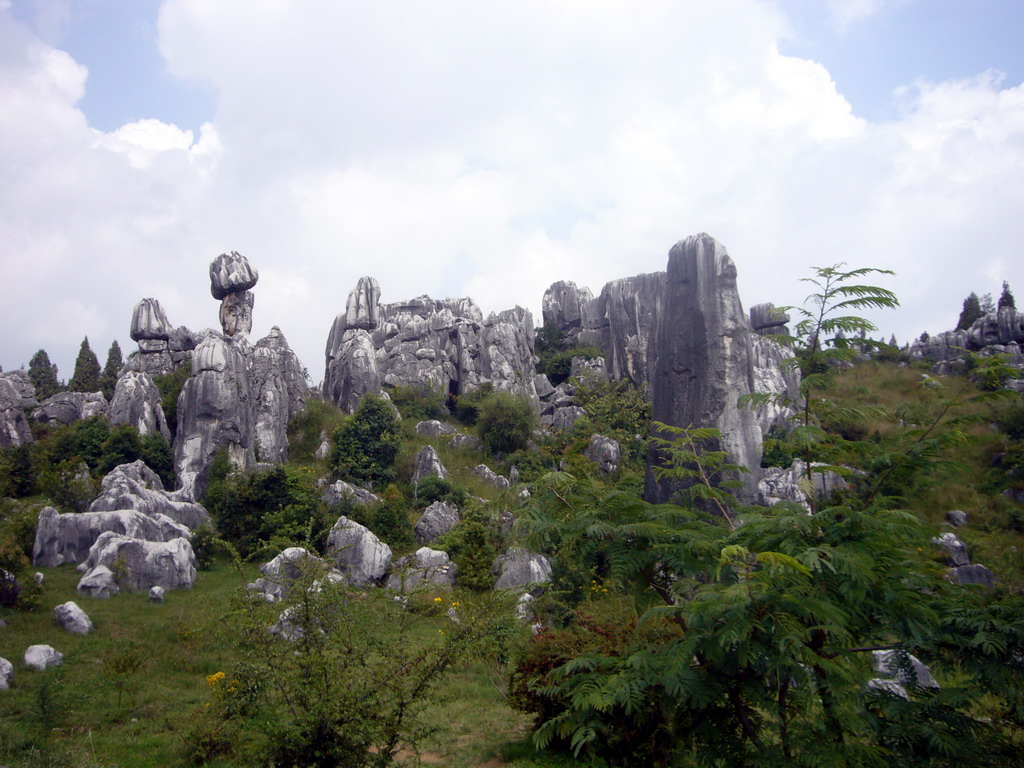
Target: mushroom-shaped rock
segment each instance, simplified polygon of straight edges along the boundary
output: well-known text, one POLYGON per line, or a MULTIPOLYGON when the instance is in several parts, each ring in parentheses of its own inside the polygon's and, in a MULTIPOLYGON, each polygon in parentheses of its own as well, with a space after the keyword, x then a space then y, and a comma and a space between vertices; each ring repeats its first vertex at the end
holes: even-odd
POLYGON ((167 341, 171 336, 173 329, 162 307, 157 299, 151 298, 144 298, 137 303, 133 311, 130 329, 130 336, 135 342, 148 341, 167 341))
MULTIPOLYGON (((158 520, 161 514, 192 530, 211 523, 209 514, 202 505, 183 498, 179 492, 165 492, 159 478, 141 459, 127 464, 118 465, 102 479, 100 495, 90 505, 89 512, 113 511, 134 509, 158 520)), ((169 540, 146 534, 138 537, 159 541, 169 540)))
POLYGON ((254 295, 248 291, 239 291, 227 295, 222 301, 219 311, 219 319, 223 332, 229 337, 249 334, 252 329, 252 321, 254 302, 254 295))
POLYGON ((141 371, 126 371, 117 381, 108 411, 108 418, 111 424, 126 424, 136 427, 140 435, 159 433, 170 443, 171 436, 162 407, 162 397, 158 388, 149 374, 141 371))
POLYGON ((947 557, 947 564, 953 566, 960 566, 967 565, 970 561, 967 545, 953 533, 947 532, 932 540, 934 544, 945 550, 947 557))
POLYGON ((414 553, 403 557, 393 564, 387 583, 387 588, 404 593, 408 593, 424 585, 447 587, 455 585, 457 568, 444 551, 422 547, 414 553))
POLYGON ((413 474, 412 478, 414 485, 418 485, 421 481, 431 476, 436 476, 442 479, 448 479, 448 472, 442 463, 439 456, 433 446, 423 446, 415 458, 413 474))
POLYGON ((14 679, 14 669, 12 664, 6 659, 0 657, 0 691, 8 690, 13 683, 14 679))
POLYGON ((356 505, 368 506, 383 503, 383 498, 363 488, 351 484, 341 480, 339 480, 325 486, 323 493, 323 501, 331 507, 347 499, 356 505))
POLYGON ((418 543, 426 544, 435 540, 456 526, 461 520, 459 512, 455 506, 443 501, 437 501, 428 506, 414 527, 414 535, 418 543))
POLYGON ((50 667, 62 665, 63 655, 50 646, 43 644, 29 646, 26 650, 24 656, 24 661, 25 665, 38 671, 43 671, 50 667))
POLYGON ((120 589, 132 591, 147 590, 153 586, 160 586, 166 589, 192 588, 196 574, 196 559, 190 543, 183 537, 164 542, 152 542, 128 537, 111 532, 105 532, 97 539, 85 561, 78 566, 79 571, 85 572, 84 580, 89 579, 93 570, 99 567, 105 567, 115 574, 115 581, 120 589))
POLYGON ((614 472, 618 467, 621 460, 621 455, 619 443, 611 438, 597 434, 590 436, 589 442, 584 454, 587 458, 596 463, 601 471, 607 473, 614 472))
POLYGON ((235 251, 219 255, 210 265, 209 272, 211 283, 211 293, 215 299, 221 300, 230 294, 249 290, 255 286, 259 278, 258 271, 253 269, 246 258, 235 251))
POLYGON ((367 586, 379 583, 386 574, 391 562, 392 554, 390 548, 364 526, 341 515, 329 534, 327 542, 327 552, 348 583, 354 586, 367 586))
POLYGON ((34 420, 41 423, 56 422, 62 424, 70 424, 78 420, 106 414, 108 409, 108 404, 102 393, 62 392, 45 399, 31 414, 34 420))
POLYGON ((499 574, 494 588, 503 590, 524 587, 528 585, 549 582, 552 575, 552 565, 548 558, 540 554, 531 552, 523 548, 513 547, 495 559, 494 570, 499 574))
POLYGON ((38 566, 55 567, 65 563, 78 563, 86 558, 92 546, 102 533, 109 531, 131 537, 154 541, 168 541, 175 538, 191 535, 189 529, 163 514, 148 515, 133 509, 60 514, 52 507, 44 507, 39 514, 33 552, 33 564, 38 566))
POLYGON ((415 426, 415 430, 417 434, 434 437, 453 435, 457 434, 457 430, 449 424, 436 420, 428 420, 419 422, 415 426))
POLYGON ((73 601, 69 601, 54 608, 54 619, 61 628, 70 633, 83 635, 88 634, 94 630, 94 626, 87 614, 73 601))
POLYGON ((352 329, 374 330, 378 326, 380 318, 379 307, 380 287, 376 279, 365 275, 358 280, 356 288, 349 294, 346 305, 345 317, 345 328, 352 329))
POLYGON ((940 688, 932 675, 929 668, 913 655, 901 650, 872 651, 872 662, 874 671, 903 685, 913 688, 940 688))

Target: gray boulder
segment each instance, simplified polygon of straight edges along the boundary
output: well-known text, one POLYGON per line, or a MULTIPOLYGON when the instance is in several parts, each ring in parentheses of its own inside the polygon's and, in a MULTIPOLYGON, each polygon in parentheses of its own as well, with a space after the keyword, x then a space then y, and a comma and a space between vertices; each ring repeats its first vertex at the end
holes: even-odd
POLYGON ((957 584, 966 585, 978 585, 990 588, 994 587, 996 583, 996 578, 994 573, 984 565, 978 564, 967 564, 951 568, 949 576, 950 580, 957 584))
MULTIPOLYGON (((284 550, 268 562, 259 567, 263 576, 246 586, 250 590, 263 593, 270 601, 282 601, 288 594, 292 583, 303 574, 304 568, 315 568, 326 574, 331 570, 326 562, 304 548, 298 547, 291 547, 284 550)), ((342 574, 336 570, 332 572, 341 579, 342 574)))
POLYGON ((101 565, 92 569, 80 579, 76 589, 80 593, 96 599, 107 599, 120 591, 112 570, 106 566, 101 565))
POLYGON ((39 644, 41 645, 33 645, 26 649, 24 656, 24 664, 33 670, 42 671, 50 667, 62 665, 63 655, 48 645, 39 644))
POLYGON ((196 578, 196 559, 188 539, 181 537, 165 542, 154 542, 128 537, 108 531, 101 534, 94 544, 84 562, 76 567, 85 574, 82 581, 91 582, 90 577, 95 569, 104 567, 111 571, 118 589, 132 591, 147 590, 153 586, 161 586, 166 590, 191 588, 196 578))
POLYGON ((341 515, 329 534, 326 547, 327 553, 349 584, 355 586, 368 586, 380 583, 386 574, 391 563, 392 554, 391 549, 364 526, 341 515))
POLYGON ((108 418, 111 424, 126 424, 136 427, 141 435, 152 433, 159 433, 170 443, 171 435, 163 410, 161 393, 149 374, 141 371, 127 371, 118 378, 108 412, 108 418))
POLYGON ((159 341, 166 342, 170 339, 173 329, 159 301, 153 298, 144 298, 137 303, 133 310, 130 331, 130 336, 133 341, 159 341))
POLYGON ((884 694, 890 696, 901 698, 908 701, 910 700, 909 694, 904 687, 894 680, 882 678, 872 678, 867 682, 865 686, 867 690, 884 694))
POLYGON ((429 544, 456 526, 461 520, 459 510, 455 506, 443 501, 437 501, 428 506, 414 526, 414 535, 417 541, 422 544, 429 544))
MULTIPOLYGON (((33 439, 28 421, 26 417, 23 405, 26 401, 19 389, 18 382, 8 373, 0 375, 0 448, 10 448, 32 443, 33 439)), ((34 397, 28 401, 35 406, 34 397)))
POLYGON ((552 284, 545 292, 542 299, 542 319, 545 326, 552 326, 561 333, 575 336, 583 329, 586 310, 593 300, 593 295, 588 287, 579 288, 572 281, 559 281, 552 284))
POLYGON ((970 561, 967 545, 953 533, 947 532, 932 540, 933 543, 945 550, 947 557, 947 564, 953 566, 960 566, 967 565, 970 561))
POLYGON ((621 459, 621 453, 619 443, 611 438, 595 434, 590 437, 589 442, 584 454, 587 458, 595 463, 601 471, 607 473, 614 472, 619 466, 621 459))
POLYGON ((42 423, 55 422, 66 425, 81 419, 89 418, 96 415, 103 415, 107 413, 108 404, 102 393, 61 392, 46 399, 31 413, 33 419, 42 423))
POLYGON ((913 655, 899 650, 872 651, 872 660, 873 670, 886 678, 893 679, 903 686, 914 688, 924 688, 939 689, 939 685, 935 680, 928 667, 913 655))
POLYGON ((83 635, 91 633, 95 627, 87 615, 75 602, 69 601, 54 608, 54 619, 61 628, 70 633, 83 635))
POLYGON ((181 492, 165 492, 158 476, 141 461, 118 465, 101 480, 101 492, 89 507, 88 512, 103 512, 123 510, 137 510, 150 517, 157 519, 162 515, 192 530, 205 525, 210 525, 210 516, 203 506, 191 500, 188 495, 181 492))
MULTIPOLYGON (((762 501, 770 507, 784 500, 799 504, 810 510, 809 500, 806 491, 806 464, 800 460, 795 460, 789 468, 768 467, 762 470, 763 475, 757 487, 762 501)), ((820 471, 814 470, 812 474, 815 498, 827 500, 835 491, 847 487, 845 479, 837 473, 830 470, 820 471)), ((812 463, 812 468, 826 466, 820 463, 812 463)))
POLYGON ((379 496, 366 489, 339 480, 324 487, 323 496, 323 501, 331 507, 347 499, 358 505, 369 506, 383 503, 383 499, 379 496))
POLYGON ((946 522, 955 527, 960 527, 967 524, 968 520, 967 513, 961 510, 951 510, 946 512, 945 517, 946 522))
MULTIPOLYGON (((750 473, 738 478, 744 485, 736 491, 740 501, 757 501, 761 451, 761 431, 750 409, 738 406, 740 396, 754 392, 753 365, 749 323, 738 296, 735 265, 722 245, 703 232, 677 243, 670 251, 661 311, 657 315, 652 341, 653 371, 651 378, 652 420, 675 426, 715 427, 722 433, 719 447, 727 453, 731 462, 748 467, 750 473)), ((666 503, 680 486, 679 480, 656 478, 652 468, 663 463, 661 455, 653 445, 649 456, 646 489, 647 501, 666 503)))
POLYGON ((196 341, 191 331, 183 327, 173 328, 159 302, 152 298, 144 298, 134 307, 131 324, 131 338, 139 344, 139 350, 130 354, 125 364, 124 371, 144 372, 150 375, 160 375, 170 373, 189 357, 196 341))
POLYGON ((454 436, 447 444, 449 449, 460 450, 481 450, 483 446, 482 440, 472 435, 459 434, 454 436))
POLYGON ((511 484, 509 479, 496 473, 484 464, 479 464, 472 470, 474 474, 482 479, 489 484, 501 490, 509 488, 511 484))
POLYGON ((454 586, 457 575, 457 567, 450 559, 447 553, 421 546, 415 553, 402 557, 393 564, 386 586, 390 589, 405 594, 425 586, 448 587, 454 586))
POLYGON ((494 588, 500 590, 519 588, 534 584, 548 583, 551 579, 552 571, 551 561, 545 556, 531 552, 523 548, 513 547, 495 559, 494 570, 498 576, 494 588))
POLYGON ((537 374, 534 379, 534 387, 539 398, 543 400, 551 395, 555 392, 555 389, 545 374, 537 374))
POLYGON ((222 300, 232 293, 247 291, 255 286, 258 280, 258 271, 252 268, 247 259, 235 251, 220 255, 210 263, 209 272, 211 284, 211 293, 215 299, 222 300))
POLYGON ((250 383, 243 345, 212 331, 202 340, 193 353, 192 375, 185 384, 178 401, 178 428, 175 443, 175 462, 178 479, 184 492, 194 498, 201 496, 205 489, 208 469, 217 450, 225 446, 232 466, 244 472, 255 464, 255 433, 250 383))
POLYGON ((449 474, 441 461, 437 452, 433 447, 428 445, 423 447, 418 453, 415 459, 412 480, 413 484, 417 485, 423 480, 431 476, 436 476, 442 479, 447 479, 449 474))
POLYGON ((415 430, 417 434, 433 437, 438 437, 458 434, 457 430, 449 424, 436 420, 419 421, 415 426, 415 430))
POLYGON ((260 460, 275 463, 286 461, 288 448, 287 427, 290 420, 304 409, 308 392, 303 366, 278 327, 274 326, 268 335, 257 342, 253 348, 249 363, 249 375, 255 412, 255 431, 260 460))
POLYGON ((6 659, 0 657, 0 691, 7 691, 14 682, 14 669, 12 664, 6 659))
POLYGON ((130 537, 153 541, 168 541, 175 538, 191 535, 189 529, 162 514, 148 515, 138 510, 126 509, 60 514, 52 507, 44 507, 39 515, 33 551, 33 564, 37 566, 56 567, 64 563, 79 563, 87 557, 90 549, 102 533, 111 532, 130 537))
POLYGON ((165 600, 165 591, 163 587, 158 586, 154 586, 150 588, 148 595, 148 602, 156 604, 162 604, 165 600))
POLYGON ((587 411, 582 407, 575 405, 569 405, 564 407, 557 407, 550 416, 542 417, 541 424, 548 423, 553 431, 558 432, 566 432, 571 430, 577 420, 588 415, 587 411))

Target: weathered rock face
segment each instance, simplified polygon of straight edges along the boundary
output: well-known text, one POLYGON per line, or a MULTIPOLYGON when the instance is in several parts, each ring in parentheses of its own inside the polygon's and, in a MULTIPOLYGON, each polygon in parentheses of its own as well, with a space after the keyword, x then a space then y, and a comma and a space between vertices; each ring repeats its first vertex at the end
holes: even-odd
POLYGON ((454 586, 457 575, 457 567, 450 559, 447 553, 426 547, 422 547, 414 553, 403 557, 393 563, 392 572, 385 585, 390 589, 403 593, 409 593, 425 585, 444 587, 454 586))
POLYGON ((936 689, 940 687, 934 678, 929 668, 914 655, 904 652, 893 650, 872 651, 872 660, 873 670, 887 678, 894 679, 901 685, 916 688, 932 688, 936 689))
POLYGON ((141 461, 118 465, 101 480, 101 492, 89 507, 89 512, 106 512, 122 510, 136 510, 155 519, 164 516, 192 530, 211 523, 206 509, 181 492, 165 492, 158 476, 141 461))
POLYGON ((290 419, 304 409, 308 392, 303 367, 278 327, 274 326, 268 335, 256 343, 249 360, 250 372, 250 382, 255 410, 255 429, 260 461, 279 463, 287 460, 287 426, 290 419))
POLYGON ((457 434, 457 430, 449 424, 436 420, 419 421, 415 426, 415 430, 417 434, 433 437, 449 436, 457 434))
POLYGON ((484 464, 478 464, 471 472, 496 488, 501 489, 505 489, 509 488, 511 484, 508 478, 498 474, 484 464))
POLYGON ((954 534, 947 531, 932 541, 946 552, 947 564, 953 567, 967 565, 970 561, 967 545, 954 534))
POLYGON ((94 629, 94 625, 86 613, 73 601, 69 601, 54 608, 54 620, 61 628, 70 633, 83 635, 91 633, 94 629))
MULTIPOLYGON (((792 351, 776 341, 766 336, 756 333, 751 335, 751 346, 753 369, 754 392, 784 395, 793 402, 799 402, 801 377, 798 368, 787 363, 793 356, 792 351)), ((763 435, 774 426, 787 431, 795 412, 792 406, 781 403, 763 403, 754 409, 755 417, 763 435)))
POLYGON ((109 531, 130 537, 154 541, 165 541, 191 535, 188 528, 161 514, 150 516, 138 510, 128 509, 61 514, 52 507, 44 507, 39 515, 33 552, 33 565, 53 568, 64 563, 79 563, 87 557, 90 549, 102 533, 109 531))
POLYGON ((991 588, 995 586, 996 581, 995 574, 985 566, 981 564, 968 564, 951 568, 949 576, 950 580, 957 584, 966 585, 978 585, 991 588))
POLYGON ((494 569, 499 575, 493 588, 501 590, 524 587, 533 584, 550 582, 552 572, 552 566, 550 560, 545 556, 520 548, 512 547, 494 561, 494 569))
POLYGON ((461 518, 457 507, 446 502, 438 501, 428 506, 414 527, 414 535, 417 541, 422 544, 429 544, 456 526, 460 522, 461 518))
POLYGON ((113 572, 107 566, 101 565, 92 569, 79 580, 76 590, 80 593, 96 599, 108 599, 113 595, 119 593, 120 589, 116 582, 113 572))
POLYGON ((752 306, 749 313, 751 330, 760 335, 789 336, 788 324, 791 317, 785 312, 776 308, 773 303, 764 303, 752 306))
MULTIPOLYGON (((284 550, 270 561, 260 566, 260 571, 264 575, 246 586, 250 590, 263 593, 271 601, 282 601, 288 594, 292 583, 302 575, 304 568, 313 568, 325 575, 330 571, 328 564, 304 548, 298 547, 291 547, 284 550)), ((340 579, 343 575, 334 569, 335 576, 340 579)))
POLYGON ((255 286, 258 280, 258 271, 252 268, 247 259, 236 251, 219 255, 210 265, 209 272, 211 283, 211 295, 218 300, 223 300, 230 294, 249 290, 255 286))
POLYGON ((254 295, 248 290, 228 294, 223 300, 219 309, 219 318, 223 331, 227 336, 246 335, 251 333, 254 302, 254 295))
POLYGON ((391 549, 364 526, 341 515, 329 534, 326 547, 327 553, 341 572, 348 583, 354 586, 368 586, 380 583, 386 574, 391 563, 392 554, 391 549))
POLYGON ((166 590, 192 587, 196 574, 196 560, 188 539, 181 537, 165 542, 153 542, 125 536, 108 531, 100 535, 92 547, 85 561, 78 566, 78 570, 85 573, 86 579, 95 568, 105 567, 115 574, 115 582, 120 589, 132 591, 147 590, 153 586, 161 586, 166 590))
POLYGON ((384 503, 382 498, 363 488, 339 480, 327 485, 326 481, 321 481, 323 489, 323 501, 330 506, 336 505, 344 500, 349 500, 358 505, 367 506, 384 503))
POLYGON ((946 362, 963 361, 966 350, 972 352, 986 351, 1011 355, 1011 362, 1019 367, 1024 366, 1024 358, 1021 354, 1021 347, 1024 343, 1024 315, 1012 307, 1005 307, 995 312, 986 314, 977 320, 969 329, 948 331, 917 340, 910 345, 909 353, 912 358, 946 362))
POLYGON ((585 318, 593 298, 593 294, 588 287, 579 288, 572 281, 557 281, 546 290, 542 299, 542 318, 545 326, 552 326, 560 332, 574 336, 584 329, 585 318))
POLYGON ((33 645, 26 649, 24 656, 24 661, 25 665, 38 671, 43 671, 50 667, 62 665, 63 655, 48 645, 33 645))
POLYGON ((69 424, 75 421, 97 415, 103 415, 107 413, 108 405, 106 400, 101 392, 90 393, 72 392, 64 392, 53 395, 42 402, 31 414, 33 419, 44 424, 52 421, 62 424, 69 424))
POLYGON ((175 443, 175 460, 177 475, 183 491, 198 496, 205 490, 207 470, 218 448, 225 446, 232 464, 242 470, 250 469, 255 461, 252 393, 246 361, 239 344, 219 334, 211 333, 196 348, 193 355, 192 375, 184 386, 178 402, 178 428, 175 443))
POLYGON ((0 657, 0 691, 7 691, 14 682, 14 669, 12 664, 6 659, 0 657))
POLYGON ((141 435, 152 433, 160 433, 169 443, 171 436, 161 403, 161 393, 148 373, 127 370, 116 382, 114 393, 108 411, 108 418, 111 424, 126 424, 136 427, 141 435))
POLYGON ((328 338, 325 353, 324 397, 351 412, 363 394, 380 390, 381 385, 421 385, 443 393, 465 393, 489 381, 498 390, 510 391, 537 399, 534 386, 533 322, 529 312, 518 307, 483 318, 481 311, 469 298, 436 300, 423 296, 404 302, 379 305, 380 288, 375 279, 364 276, 349 295, 345 311, 336 317, 328 338))
MULTIPOLYGON (((652 419, 669 425, 715 427, 721 431, 721 446, 733 462, 751 469, 737 495, 744 501, 756 501, 761 451, 761 432, 751 411, 738 405, 738 397, 755 391, 749 325, 739 299, 736 284, 736 268, 724 247, 705 233, 678 242, 670 251, 661 308, 657 314, 652 345, 652 419)), ((646 494, 649 502, 667 502, 678 487, 672 480, 657 480, 649 467, 646 494)), ((660 462, 660 456, 652 449, 648 467, 660 462)))
POLYGON ((595 434, 590 437, 589 442, 584 454, 587 458, 596 463, 601 471, 607 473, 614 472, 618 467, 621 460, 621 453, 619 443, 611 438, 595 434))
MULTIPOLYGON (((783 500, 799 504, 810 510, 809 500, 803 486, 806 475, 806 464, 800 460, 795 460, 789 468, 769 467, 764 469, 758 488, 760 496, 759 502, 772 507, 783 500)), ((814 470, 812 474, 815 497, 821 499, 827 499, 837 490, 845 488, 847 484, 844 478, 834 471, 820 471, 814 470)), ((812 462, 812 468, 826 465, 812 462)))
MULTIPOLYGON (((0 374, 0 448, 7 448, 30 444, 33 440, 29 425, 25 415, 23 404, 26 400, 13 377, 13 373, 0 374)), ((32 397, 29 401, 34 405, 36 399, 32 397)))
POLYGON ((196 342, 193 333, 184 327, 173 328, 159 302, 152 298, 144 298, 136 305, 133 311, 130 333, 132 339, 139 343, 139 350, 131 354, 125 364, 125 371, 134 371, 157 375, 168 374, 187 359, 196 342))
POLYGON ((431 476, 436 476, 442 479, 448 479, 449 473, 441 461, 436 449, 428 445, 420 449, 415 459, 412 480, 413 484, 417 485, 423 480, 431 476))

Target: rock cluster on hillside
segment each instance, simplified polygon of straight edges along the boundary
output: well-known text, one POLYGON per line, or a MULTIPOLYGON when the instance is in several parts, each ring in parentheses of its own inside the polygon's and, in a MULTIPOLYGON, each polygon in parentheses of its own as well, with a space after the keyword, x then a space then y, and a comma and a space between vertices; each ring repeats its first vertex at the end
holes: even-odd
POLYGON ((966 369, 966 352, 988 354, 1008 354, 1010 363, 1016 367, 1024 369, 1024 315, 1012 307, 1004 307, 997 311, 986 314, 979 318, 967 330, 952 330, 932 335, 925 335, 910 345, 908 351, 911 359, 937 361, 939 373, 966 369))
POLYGON ((325 354, 324 397, 349 413, 353 411, 364 393, 380 393, 382 385, 421 385, 445 394, 463 394, 490 382, 495 389, 529 396, 536 401, 534 357, 534 331, 531 313, 519 307, 484 317, 478 306, 469 298, 434 300, 424 295, 406 302, 379 304, 380 286, 373 277, 362 277, 348 297, 345 310, 336 317, 329 334, 325 354))

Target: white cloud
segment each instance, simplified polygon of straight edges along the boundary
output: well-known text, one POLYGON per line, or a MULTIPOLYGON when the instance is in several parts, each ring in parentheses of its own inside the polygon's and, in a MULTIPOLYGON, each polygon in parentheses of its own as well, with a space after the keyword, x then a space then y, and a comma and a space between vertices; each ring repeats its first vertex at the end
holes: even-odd
POLYGON ((951 326, 967 292, 998 290, 990 275, 1019 262, 1024 92, 989 74, 958 82, 913 84, 904 92, 900 119, 877 125, 857 116, 820 63, 781 55, 775 45, 787 22, 768 5, 752 0, 706 3, 522 2, 371 3, 169 0, 161 10, 160 45, 174 76, 205 81, 218 93, 217 113, 199 135, 150 119, 104 133, 93 130, 75 105, 88 85, 83 68, 0 15, 0 88, 0 164, 13 170, 0 184, 0 321, 6 331, 0 361, 10 368, 44 345, 66 374, 84 332, 98 348, 116 333, 126 347, 131 306, 144 295, 161 298, 174 324, 217 325, 217 304, 209 295, 207 265, 220 251, 239 250, 259 269, 254 334, 279 325, 316 380, 322 375, 322 350, 331 321, 361 274, 377 276, 387 302, 420 294, 473 296, 487 312, 521 303, 539 315, 541 293, 555 279, 573 279, 598 291, 605 280, 664 268, 666 252, 679 237, 706 230, 727 244, 737 263, 744 302, 798 303, 809 266, 843 261, 894 268, 905 311, 881 321, 902 338, 951 326))
POLYGON ((833 25, 843 32, 856 25, 867 21, 907 1, 905 0, 828 0, 828 9, 833 25))

